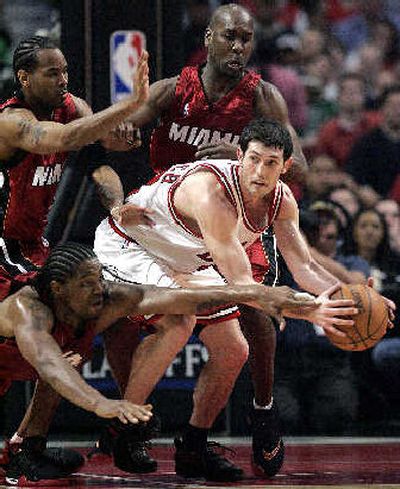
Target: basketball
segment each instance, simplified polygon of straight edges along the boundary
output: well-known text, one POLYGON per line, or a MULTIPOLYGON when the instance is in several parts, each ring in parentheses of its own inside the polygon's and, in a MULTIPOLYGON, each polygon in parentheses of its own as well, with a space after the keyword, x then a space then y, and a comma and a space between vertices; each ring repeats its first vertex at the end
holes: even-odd
POLYGON ((331 299, 352 299, 359 311, 357 315, 353 316, 354 322, 353 326, 334 326, 347 334, 345 338, 339 338, 328 332, 326 334, 330 341, 337 347, 343 350, 358 351, 365 350, 373 346, 385 335, 389 318, 387 306, 382 296, 373 289, 365 285, 357 284, 343 284, 340 289, 331 296, 331 299))

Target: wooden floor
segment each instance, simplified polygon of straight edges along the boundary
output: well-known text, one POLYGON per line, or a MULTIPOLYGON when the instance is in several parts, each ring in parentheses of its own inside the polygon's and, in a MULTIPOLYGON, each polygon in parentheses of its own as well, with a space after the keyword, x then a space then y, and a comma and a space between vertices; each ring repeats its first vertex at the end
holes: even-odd
MULTIPOLYGON (((336 440, 304 440, 300 442, 287 442, 285 463, 280 473, 272 479, 265 480, 252 476, 250 465, 250 446, 242 443, 235 446, 236 454, 233 460, 246 471, 246 478, 241 483, 225 484, 208 483, 202 480, 186 480, 174 475, 173 450, 170 444, 156 445, 151 453, 159 462, 159 470, 154 474, 143 476, 124 473, 114 467, 110 458, 97 456, 89 461, 78 474, 67 480, 58 481, 57 487, 72 487, 112 488, 121 487, 125 488, 168 489, 196 489, 228 486, 243 489, 255 487, 271 487, 275 489, 292 487, 301 488, 351 488, 367 487, 371 489, 382 488, 400 488, 400 440, 386 439, 374 440, 334 439, 336 440)), ((83 453, 87 453, 87 449, 80 449, 83 453)))

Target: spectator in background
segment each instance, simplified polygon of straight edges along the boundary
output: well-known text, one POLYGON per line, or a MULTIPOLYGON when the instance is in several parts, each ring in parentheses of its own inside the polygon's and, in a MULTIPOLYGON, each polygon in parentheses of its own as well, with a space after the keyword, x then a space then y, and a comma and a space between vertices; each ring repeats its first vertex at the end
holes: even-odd
MULTIPOLYGON (((279 402, 281 418, 286 435, 335 434, 351 434, 358 408, 358 392, 356 388, 356 377, 351 364, 351 353, 340 350, 332 345, 318 326, 304 321, 288 319, 286 328, 279 337, 276 362, 276 371, 274 395, 279 402)), ((337 249, 339 223, 329 203, 320 203, 319 210, 300 212, 300 226, 311 248, 313 254, 328 265, 330 270, 340 274, 349 281, 354 278, 343 265, 333 259, 337 249)), ((356 259, 353 264, 357 277, 365 281, 368 271, 368 265, 356 259)), ((291 283, 292 278, 285 270, 283 283, 291 283)))
POLYGON ((373 209, 362 210, 355 216, 351 233, 344 249, 345 254, 357 254, 366 260, 369 264, 371 268, 371 273, 374 279, 374 288, 380 293, 397 303, 400 297, 400 257, 390 246, 389 236, 385 219, 377 210, 373 209))
POLYGON ((385 219, 388 228, 389 240, 391 248, 397 253, 400 253, 400 207, 398 203, 394 200, 390 199, 383 199, 376 204, 375 209, 383 215, 385 219))
POLYGON ((339 82, 339 86, 338 107, 339 111, 337 116, 327 121, 320 129, 317 137, 316 152, 318 154, 324 153, 332 157, 340 167, 344 166, 353 145, 359 138, 377 125, 380 119, 376 113, 366 112, 365 109, 366 91, 365 82, 361 75, 353 73, 347 73, 342 76, 339 82))
POLYGON ((274 42, 264 39, 259 41, 256 48, 257 67, 263 79, 277 86, 284 98, 288 107, 289 117, 294 128, 300 133, 306 124, 308 112, 305 89, 301 79, 293 67, 298 59, 299 45, 299 41, 298 37, 292 34, 286 33, 278 37, 274 42))
POLYGON ((340 205, 346 211, 350 218, 353 218, 360 210, 362 206, 361 202, 356 192, 347 187, 343 185, 332 190, 328 196, 329 200, 330 200, 340 205))
POLYGON ((310 60, 304 66, 303 82, 305 86, 309 105, 309 113, 308 122, 303 135, 303 145, 313 150, 316 143, 317 133, 321 125, 337 114, 337 106, 328 93, 327 87, 329 87, 333 74, 331 62, 327 53, 320 53, 310 60))
POLYGON ((302 208, 306 208, 309 204, 318 199, 322 199, 326 198, 330 191, 336 188, 343 180, 343 172, 339 171, 335 160, 323 153, 312 160, 308 171, 306 175, 305 183, 301 197, 300 204, 302 208))
POLYGON ((375 78, 367 96, 366 107, 369 110, 379 110, 382 103, 382 97, 386 90, 392 86, 396 85, 398 78, 398 74, 393 70, 379 70, 379 71, 375 78))
POLYGON ((204 32, 208 24, 211 13, 210 5, 208 0, 190 0, 186 3, 187 25, 183 33, 183 39, 186 41, 183 43, 185 64, 190 66, 205 62, 207 55, 203 40, 204 38, 204 32))
POLYGON ((400 163, 400 84, 387 89, 383 96, 382 109, 382 121, 378 127, 367 133, 354 145, 346 163, 344 167, 359 185, 369 187, 375 191, 379 196, 384 197, 388 196, 400 172, 399 161, 400 163))

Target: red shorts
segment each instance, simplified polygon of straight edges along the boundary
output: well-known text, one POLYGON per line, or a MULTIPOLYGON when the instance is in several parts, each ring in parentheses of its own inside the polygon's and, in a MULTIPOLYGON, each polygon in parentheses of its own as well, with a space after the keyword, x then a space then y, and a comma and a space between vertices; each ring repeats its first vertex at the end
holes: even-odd
POLYGON ((49 248, 42 240, 33 242, 21 242, 14 240, 0 238, 0 301, 1 301, 24 286, 28 282, 36 275, 38 267, 43 265, 49 253, 49 248))
POLYGON ((246 252, 249 259, 251 265, 253 278, 256 282, 260 283, 264 283, 267 275, 269 271, 270 267, 269 259, 262 242, 261 237, 259 237, 253 244, 246 248, 246 252))
POLYGON ((37 372, 22 356, 14 339, 8 339, 0 338, 0 396, 5 394, 13 381, 22 380, 35 380, 37 377, 37 372))

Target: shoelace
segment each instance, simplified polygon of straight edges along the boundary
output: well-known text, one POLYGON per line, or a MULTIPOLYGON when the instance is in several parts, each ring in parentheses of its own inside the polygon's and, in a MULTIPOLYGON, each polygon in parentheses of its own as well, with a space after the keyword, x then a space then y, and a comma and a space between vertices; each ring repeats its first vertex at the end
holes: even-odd
POLYGON ((228 452, 234 456, 232 457, 235 457, 237 453, 236 450, 229 447, 223 445, 217 442, 213 441, 208 441, 206 445, 206 450, 208 451, 212 451, 212 452, 216 449, 217 449, 223 452, 228 452))

